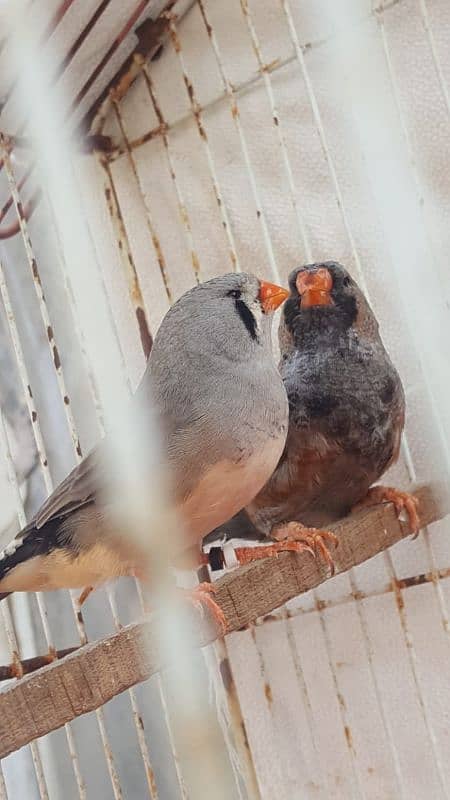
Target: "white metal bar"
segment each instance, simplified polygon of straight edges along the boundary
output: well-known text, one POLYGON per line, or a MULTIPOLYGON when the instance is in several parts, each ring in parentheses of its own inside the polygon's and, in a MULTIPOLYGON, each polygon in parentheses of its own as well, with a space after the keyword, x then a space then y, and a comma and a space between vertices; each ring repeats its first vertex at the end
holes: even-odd
POLYGON ((135 320, 137 324, 141 343, 145 358, 149 356, 152 344, 152 337, 146 308, 137 271, 117 196, 109 165, 107 159, 99 158, 99 162, 105 171, 109 184, 109 192, 106 192, 109 212, 115 230, 128 287, 129 296, 135 315, 135 320))
MULTIPOLYGON (((47 475, 46 486, 47 490, 51 491, 52 484, 50 474, 48 470, 48 462, 37 413, 34 407, 33 397, 25 361, 5 279, 3 266, 0 261, 0 291, 7 318, 10 333, 16 357, 18 369, 32 425, 35 441, 43 468, 44 481, 47 475)), ((25 513, 6 431, 2 414, 0 414, 0 439, 6 460, 8 478, 14 492, 19 523, 22 528, 26 523, 25 513)), ((77 784, 79 795, 82 800, 86 797, 84 781, 81 772, 72 730, 69 723, 65 725, 65 729, 69 752, 77 784)), ((48 623, 46 606, 42 593, 36 593, 41 622, 50 655, 55 649, 48 623)), ((38 754, 33 752, 33 762, 38 763, 37 758, 38 754)), ((17 643, 11 652, 17 651, 17 643)))
MULTIPOLYGON (((158 800, 158 793, 147 743, 140 721, 140 714, 135 689, 129 689, 128 693, 130 698, 131 708, 141 754, 144 764, 149 792, 150 800, 158 800)), ((99 265, 97 264, 99 274, 111 321, 112 326, 121 356, 121 366, 122 372, 125 377, 128 392, 131 394, 132 390, 131 383, 127 369, 116 321, 110 305, 109 297, 99 265)), ((159 681, 160 697, 171 744, 181 795, 183 800, 187 797, 179 768, 179 764, 175 749, 175 745, 171 731, 169 719, 161 681, 159 681)), ((117 611, 113 589, 107 585, 106 591, 115 626, 118 631, 121 626, 117 611)), ((142 611, 145 613, 144 602, 140 585, 136 580, 136 586, 142 611)), ((118 777, 113 764, 110 772, 111 778, 117 789, 118 777)), ((74 315, 76 318, 76 311, 75 300, 71 291, 69 295, 73 305, 74 315)), ((100 399, 98 400, 99 408, 103 415, 103 411, 100 399)), ((114 188, 112 176, 109 172, 112 187, 114 188)), ((103 739, 102 729, 104 731, 104 722, 102 722, 101 733, 103 739)), ((83 636, 83 628, 78 631, 83 636)))
MULTIPOLYGON (((13 623, 7 603, 3 602, 1 605, 1 618, 5 631, 13 663, 19 664, 20 658, 18 644, 15 634, 13 623)), ((39 792, 41 800, 49 800, 48 790, 46 782, 37 740, 30 743, 30 749, 39 792)))
POLYGON ((320 755, 315 732, 314 717, 311 702, 308 691, 304 673, 301 663, 295 639, 291 617, 287 612, 285 605, 281 613, 285 621, 287 639, 297 681, 299 685, 303 698, 305 714, 313 750, 318 764, 322 767, 321 771, 327 789, 329 790, 327 778, 327 772, 322 763, 322 759, 320 755))
MULTIPOLYGON (((286 17, 290 33, 306 88, 311 107, 334 188, 346 232, 358 271, 360 284, 368 297, 367 288, 359 256, 345 207, 336 171, 329 149, 318 105, 291 13, 289 0, 280 0, 286 17)), ((405 611, 399 615, 410 661, 410 665, 418 693, 420 705, 430 742, 436 762, 441 786, 446 797, 446 781, 436 748, 436 741, 429 717, 427 706, 425 702, 417 675, 416 662, 416 656, 412 639, 407 628, 405 611)), ((393 563, 390 554, 386 554, 386 565, 393 578, 397 579, 393 563)), ((382 710, 382 719, 384 714, 382 710)))
POLYGON ((435 68, 440 88, 449 114, 450 114, 450 94, 442 68, 429 16, 428 8, 426 0, 419 0, 419 5, 424 27, 426 32, 429 43, 433 61, 435 68))
POLYGON ((337 675, 335 663, 332 654, 332 649, 325 616, 320 604, 320 598, 315 590, 313 594, 315 601, 323 637, 329 666, 335 690, 336 697, 338 701, 339 712, 344 732, 346 745, 349 752, 355 792, 355 797, 365 798, 364 785, 357 762, 356 753, 351 735, 349 735, 350 728, 345 701, 341 692, 337 675))
POLYGON ((145 210, 147 224, 166 293, 169 303, 173 302, 173 298, 167 271, 167 266, 165 257, 161 247, 160 241, 157 235, 155 226, 145 195, 140 178, 139 173, 133 153, 126 131, 120 107, 120 103, 113 101, 113 107, 125 144, 125 146, 131 169, 145 210))
POLYGON ((225 640, 217 640, 214 644, 202 650, 204 660, 215 695, 217 715, 229 756, 234 776, 238 800, 245 800, 240 784, 245 785, 246 793, 253 800, 260 800, 260 794, 253 762, 249 748, 242 740, 245 735, 245 724, 238 699, 236 693, 225 640), (229 677, 230 686, 223 678, 220 666, 221 662, 226 664, 230 672, 229 677))
MULTIPOLYGON (((46 488, 49 494, 53 491, 53 483, 48 466, 48 461, 38 419, 37 412, 34 406, 31 389, 19 336, 2 269, 0 264, 1 281, 0 287, 15 351, 18 365, 36 444, 41 460, 46 488)), ((5 167, 8 171, 8 179, 18 215, 21 222, 21 230, 39 302, 39 306, 44 323, 52 332, 47 338, 53 358, 55 345, 51 323, 43 295, 39 274, 25 220, 21 216, 21 203, 6 147, 2 149, 5 162, 5 167)), ((107 737, 102 710, 98 708, 96 715, 113 789, 115 800, 121 800, 122 796, 117 771, 115 767, 112 752, 107 737)), ((69 732, 68 739, 69 750, 76 775, 79 791, 84 792, 73 735, 69 732)), ((85 643, 87 639, 83 621, 79 616, 74 595, 70 593, 74 616, 81 643, 85 643)), ((71 428, 71 435, 76 461, 81 461, 81 449, 71 411, 67 420, 71 428)), ((46 638, 50 636, 43 598, 37 595, 41 619, 46 638)), ((65 399, 67 395, 62 369, 55 366, 60 378, 58 384, 63 405, 68 408, 65 399)))
POLYGON ((229 254, 233 270, 240 269, 234 236, 227 208, 220 187, 212 153, 203 121, 202 109, 196 98, 195 88, 188 74, 182 51, 181 43, 174 20, 172 17, 169 24, 169 30, 173 46, 179 62, 183 80, 193 115, 201 141, 202 141, 211 177, 211 181, 219 210, 223 227, 226 233, 229 245, 229 254))
POLYGON ((374 666, 374 653, 365 613, 362 602, 354 599, 357 595, 357 587, 353 570, 349 571, 349 578, 353 597, 353 601, 358 617, 361 629, 368 662, 370 676, 379 710, 381 719, 392 760, 394 774, 397 785, 397 796, 398 800, 407 800, 406 788, 404 784, 403 776, 396 744, 380 689, 374 666))
POLYGON ((75 336, 79 344, 84 366, 84 370, 88 380, 89 389, 95 410, 100 435, 103 436, 105 432, 104 412, 102 407, 91 361, 89 357, 83 332, 78 320, 76 312, 76 305, 72 287, 67 272, 59 235, 59 232, 50 198, 47 198, 49 212, 51 216, 53 229, 57 246, 60 271, 63 279, 64 287, 72 312, 72 323, 74 327, 75 336))
MULTIPOLYGON (((261 47, 246 0, 240 0, 242 11, 247 23, 260 70, 263 76, 272 112, 273 121, 277 130, 282 157, 284 162, 294 208, 308 260, 312 258, 309 240, 295 201, 295 187, 288 154, 282 131, 282 121, 277 111, 270 75, 264 64, 261 54, 261 47)), ((386 732, 392 755, 396 775, 398 775, 398 756, 396 752, 394 740, 388 727, 385 713, 380 701, 380 693, 373 667, 369 644, 367 637, 365 635, 365 643, 371 677, 380 707, 380 713, 386 732)), ((330 644, 324 615, 318 600, 318 595, 314 593, 315 602, 318 612, 327 652, 331 672, 338 696, 340 696, 336 672, 330 649, 330 644)), ((346 740, 350 753, 353 773, 359 792, 363 792, 363 786, 360 775, 355 766, 355 755, 351 740, 346 735, 346 740)), ((348 728, 345 706, 339 702, 341 718, 344 729, 348 728)), ((366 626, 362 609, 357 601, 358 613, 364 632, 366 626)), ((295 652, 292 648, 292 635, 289 639, 292 656, 297 670, 299 665, 298 659, 295 658, 295 652)), ((300 682, 304 690, 307 708, 310 708, 305 682, 301 680, 300 674, 300 682)), ((297 59, 298 57, 298 40, 293 42, 297 59)), ((308 714, 308 721, 312 723, 312 718, 308 714)), ((199 0, 199 4, 202 10, 203 2, 199 0)), ((351 237, 351 231, 347 224, 347 229, 351 237)), ((342 198, 340 197, 340 205, 342 208, 342 198)), ((354 585, 354 579, 352 575, 351 579, 354 585)), ((353 249, 355 249, 353 240, 352 238, 353 249)), ((215 35, 211 33, 211 38, 215 35)), ((337 186, 337 177, 335 182, 337 186)))
POLYGON ((175 770, 180 791, 181 800, 190 800, 183 777, 178 753, 171 722, 165 694, 165 690, 162 683, 162 679, 160 674, 158 674, 157 679, 163 711, 167 729, 169 741, 174 763, 175 770))
MULTIPOLYGON (((141 754, 144 762, 149 790, 149 795, 152 800, 158 800, 158 794, 147 744, 140 722, 140 717, 136 695, 134 689, 128 690, 141 754)), ((178 756, 177 756, 162 684, 160 678, 158 678, 160 697, 167 728, 182 800, 188 800, 180 769, 178 756)), ((107 306, 112 326, 121 356, 121 369, 126 381, 127 389, 131 395, 132 389, 121 344, 116 320, 111 308, 108 294, 103 278, 101 270, 97 262, 98 271, 101 281, 103 292, 107 302, 107 306)), ((117 612, 113 588, 107 587, 107 595, 116 628, 120 629, 120 622, 117 612)), ((135 583, 142 612, 145 613, 145 606, 140 583, 136 579, 135 583)), ((71 291, 69 295, 74 309, 74 316, 76 316, 75 300, 71 291)), ((99 399, 99 409, 104 413, 99 399)), ((110 175, 111 183, 113 183, 112 175, 110 175)))
MULTIPOLYGON (((150 800, 158 800, 159 796, 152 765, 139 710, 135 689, 132 686, 128 691, 131 707, 133 719, 135 725, 140 753, 143 760, 146 776, 150 800)), ((109 603, 115 626, 117 631, 121 630, 121 625, 115 598, 115 593, 113 587, 107 586, 106 590, 109 603)))
MULTIPOLYGON (((179 182, 177 179, 168 136, 166 131, 167 127, 156 93, 152 79, 147 65, 144 65, 142 73, 154 111, 161 126, 161 135, 165 151, 169 174, 173 184, 177 198, 179 209, 181 223, 185 232, 188 247, 191 254, 191 259, 196 281, 198 283, 200 279, 201 267, 195 248, 191 225, 186 205, 179 182)), ((122 134, 124 130, 122 126, 122 134)))
POLYGON ((213 28, 210 23, 206 12, 204 0, 197 0, 200 12, 213 49, 225 93, 229 101, 231 114, 237 131, 245 164, 251 187, 256 210, 256 215, 260 222, 264 242, 268 255, 270 267, 275 280, 280 281, 280 277, 265 212, 260 197, 246 139, 240 119, 236 93, 227 76, 218 44, 213 28))
POLYGON ((78 457, 81 458, 81 447, 77 433, 63 371, 59 358, 49 314, 42 287, 37 264, 34 254, 28 230, 28 225, 25 218, 7 147, 3 147, 3 159, 5 171, 7 176, 11 194, 19 221, 22 238, 36 293, 40 312, 47 335, 48 344, 53 362, 69 430, 74 450, 78 457))
MULTIPOLYGON (((424 212, 422 194, 420 190, 420 181, 414 156, 412 144, 402 110, 395 73, 391 57, 384 23, 382 10, 377 17, 380 30, 390 79, 397 110, 410 159, 410 164, 418 192, 420 206, 433 260, 435 261, 432 244, 432 238, 429 232, 424 212)), ((426 32, 438 81, 445 103, 447 111, 450 118, 450 95, 441 64, 429 16, 426 0, 419 0, 419 5, 424 27, 426 32)), ((450 635, 450 630, 449 613, 442 589, 435 559, 434 549, 428 528, 423 533, 429 562, 435 577, 434 584, 440 610, 442 623, 445 631, 450 635)), ((408 469, 413 480, 415 479, 415 472, 409 447, 406 454, 408 469)), ((448 640, 450 645, 450 636, 448 640)))
MULTIPOLYGON (((143 71, 143 76, 154 111, 160 125, 170 178, 173 184, 177 198, 182 226, 186 237, 188 247, 191 254, 195 277, 199 280, 200 264, 195 250, 190 220, 177 175, 174 161, 172 157, 170 142, 166 132, 167 126, 157 97, 155 88, 148 67, 144 64, 143 71)), ((134 162, 119 104, 115 101, 113 105, 121 132, 126 145, 132 168, 139 187, 140 183, 137 167, 134 162)), ((240 719, 235 719, 233 727, 235 738, 239 739, 239 728, 244 724, 240 713, 240 709, 233 706, 234 711, 233 720, 236 716, 240 719)), ((254 772, 253 765, 247 765, 248 753, 239 752, 240 761, 245 757, 246 776, 248 785, 251 786, 251 777, 254 772)), ((231 724, 232 709, 227 707, 225 711, 228 719, 228 724, 231 724)), ((236 253, 233 259, 238 270, 240 268, 236 253)), ((151 220, 151 212, 148 203, 144 205, 151 220)), ((226 653, 226 648, 224 644, 220 643, 221 652, 226 653)), ((112 173, 108 173, 113 187, 112 173)), ((236 778, 237 787, 239 791, 239 783, 236 778)), ((182 782, 179 789, 183 789, 182 782)), ((233 770, 235 766, 232 759, 233 770)), ((214 174, 211 179, 214 181, 214 174)))
MULTIPOLYGON (((252 89, 261 81, 263 77, 260 71, 258 73, 238 83, 233 83, 232 87, 235 94, 238 97, 252 89)), ((268 72, 272 75, 277 73, 281 69, 296 61, 296 54, 294 50, 293 52, 284 58, 280 57, 273 63, 264 66, 264 70, 268 72)), ((134 140, 129 141, 132 150, 139 147, 154 137, 161 135, 162 130, 158 127, 146 132, 134 140)), ((369 15, 358 20, 356 25, 362 25, 374 14, 383 9, 387 9, 396 4, 401 0, 391 0, 384 6, 375 6, 369 15)), ((215 96, 202 107, 203 112, 211 109, 220 104, 222 100, 227 98, 227 90, 215 96)), ((190 112, 177 117, 170 125, 170 130, 174 130, 184 124, 192 116, 190 112)), ((327 37, 321 39, 308 41, 308 51, 324 45, 328 42, 331 37, 327 37)), ((119 145, 111 156, 109 161, 114 161, 124 153, 123 148, 119 145)), ((197 0, 198 5, 205 0, 197 0)))
POLYGON ((0 761, 0 800, 8 800, 8 796, 7 789, 5 781, 2 767, 0 761))
POLYGON ((299 232, 305 252, 306 258, 309 261, 313 260, 309 240, 297 199, 297 195, 294 177, 285 139, 282 121, 277 109, 270 69, 268 69, 262 57, 261 44, 254 24, 252 15, 248 4, 248 0, 240 0, 241 9, 248 28, 252 43, 254 52, 257 59, 260 72, 262 76, 268 97, 271 110, 272 122, 275 127, 288 185, 290 197, 299 232))
MULTIPOLYGON (((145 766, 150 799, 158 800, 158 794, 149 752, 144 732, 140 723, 140 715, 135 690, 131 689, 128 691, 141 754, 145 766)), ((158 678, 161 703, 167 728, 182 800, 188 800, 180 769, 178 757, 176 751, 161 680, 158 678)), ((121 344, 116 320, 112 311, 107 290, 103 278, 101 269, 97 263, 100 278, 112 326, 121 356, 121 369, 126 381, 127 389, 131 395, 132 388, 121 344)), ((113 589, 107 586, 106 591, 116 629, 121 627, 117 611, 113 589)), ((145 613, 145 607, 140 582, 135 581, 142 612, 145 613)), ((76 316, 75 300, 71 291, 70 298, 73 304, 74 316, 76 316)), ((99 399, 99 409, 104 413, 99 399)), ((109 172, 112 186, 113 182, 112 176, 109 172)), ((169 285, 164 281, 167 288, 169 285)))
MULTIPOLYGON (((412 636, 409 629, 406 613, 402 596, 402 590, 398 588, 398 595, 400 599, 396 604, 408 654, 411 670, 416 690, 421 712, 427 732, 436 766, 439 781, 444 798, 449 798, 449 789, 444 768, 442 762, 437 745, 437 741, 430 718, 429 710, 424 698, 418 674, 417 663, 417 657, 412 636)), ((391 577, 394 583, 397 579, 395 569, 390 552, 386 550, 383 555, 388 573, 391 577)))

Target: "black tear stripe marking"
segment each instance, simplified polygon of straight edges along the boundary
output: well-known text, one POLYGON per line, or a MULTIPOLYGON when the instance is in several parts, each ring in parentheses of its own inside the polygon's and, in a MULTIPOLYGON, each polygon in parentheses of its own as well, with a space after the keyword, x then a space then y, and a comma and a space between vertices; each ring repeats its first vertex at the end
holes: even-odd
POLYGON ((256 340, 257 338, 257 325, 256 320, 253 314, 247 306, 244 301, 240 299, 236 299, 235 304, 238 312, 245 326, 253 339, 256 340))

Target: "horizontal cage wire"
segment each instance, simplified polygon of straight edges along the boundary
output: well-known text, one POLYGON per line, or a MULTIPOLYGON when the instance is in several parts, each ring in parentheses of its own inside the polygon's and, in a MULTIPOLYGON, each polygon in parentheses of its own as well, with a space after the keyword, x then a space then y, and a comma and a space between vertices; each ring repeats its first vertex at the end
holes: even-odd
MULTIPOLYGON (((368 297, 407 391, 408 419, 400 459, 387 479, 406 488, 447 473, 445 446, 448 418, 436 390, 435 362, 426 360, 433 347, 433 329, 423 331, 423 350, 412 315, 420 313, 420 293, 405 284, 410 254, 418 250, 447 298, 450 283, 440 264, 445 263, 450 191, 445 179, 450 113, 446 37, 450 24, 445 0, 404 0, 323 4, 290 0, 197 0, 189 3, 137 2, 120 11, 118 3, 66 1, 50 3, 39 28, 41 47, 62 35, 52 79, 65 85, 68 118, 76 124, 84 153, 78 155, 77 185, 96 262, 96 276, 107 302, 118 367, 129 392, 136 387, 159 324, 170 304, 195 283, 227 271, 250 271, 281 284, 298 263, 334 259, 346 264, 368 297), (387 148, 397 182, 392 194, 416 225, 389 218, 376 178, 380 142, 387 148), (436 135, 431 141, 427 129, 432 118, 436 135)), ((234 633, 206 654, 202 669, 215 686, 224 749, 237 798, 450 798, 449 747, 446 737, 449 567, 448 524, 443 521, 425 529, 414 543, 409 541, 329 581, 260 620, 252 630, 234 633), (221 690, 223 663, 231 676, 221 690)), ((8 68, 2 89, 0 199, 0 286, 3 308, 2 344, 12 378, 14 404, 1 390, 0 438, 10 513, 21 527, 51 490, 104 433, 104 414, 59 235, 53 199, 39 181, 27 138, 30 123, 14 102, 19 78, 8 68), (24 478, 16 437, 24 437, 37 466, 24 478)), ((5 759, 0 776, 0 798, 70 796, 189 798, 171 724, 170 680, 156 675, 143 692, 141 686, 5 759)), ((143 612, 139 585, 125 581, 95 593, 79 612, 75 593, 25 596, 1 604, 1 653, 20 676, 21 660, 101 638, 143 612)), ((0 40, 0 62, 8 64, 8 37, 0 40)))

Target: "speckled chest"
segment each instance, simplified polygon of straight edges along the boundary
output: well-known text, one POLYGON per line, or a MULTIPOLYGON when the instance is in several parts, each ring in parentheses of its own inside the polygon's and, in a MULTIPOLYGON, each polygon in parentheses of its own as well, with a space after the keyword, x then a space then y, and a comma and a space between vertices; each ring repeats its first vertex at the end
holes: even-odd
POLYGON ((307 442, 309 433, 313 441, 319 434, 328 440, 339 443, 339 449, 346 453, 383 461, 391 448, 394 429, 403 415, 404 403, 403 391, 399 377, 382 345, 378 343, 340 342, 312 350, 295 350, 281 361, 280 368, 289 400, 290 428, 302 434, 302 440, 307 442))

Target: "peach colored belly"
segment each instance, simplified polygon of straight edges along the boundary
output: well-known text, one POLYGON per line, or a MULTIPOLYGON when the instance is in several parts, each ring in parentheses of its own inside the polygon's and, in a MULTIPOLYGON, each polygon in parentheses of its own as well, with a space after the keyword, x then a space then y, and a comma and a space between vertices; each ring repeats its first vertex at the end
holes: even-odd
POLYGON ((262 488, 273 472, 281 456, 285 442, 284 436, 268 440, 263 448, 242 463, 220 462, 216 464, 204 474, 192 495, 188 497, 178 509, 185 526, 186 547, 196 544, 217 526, 225 522, 249 503, 262 488))

